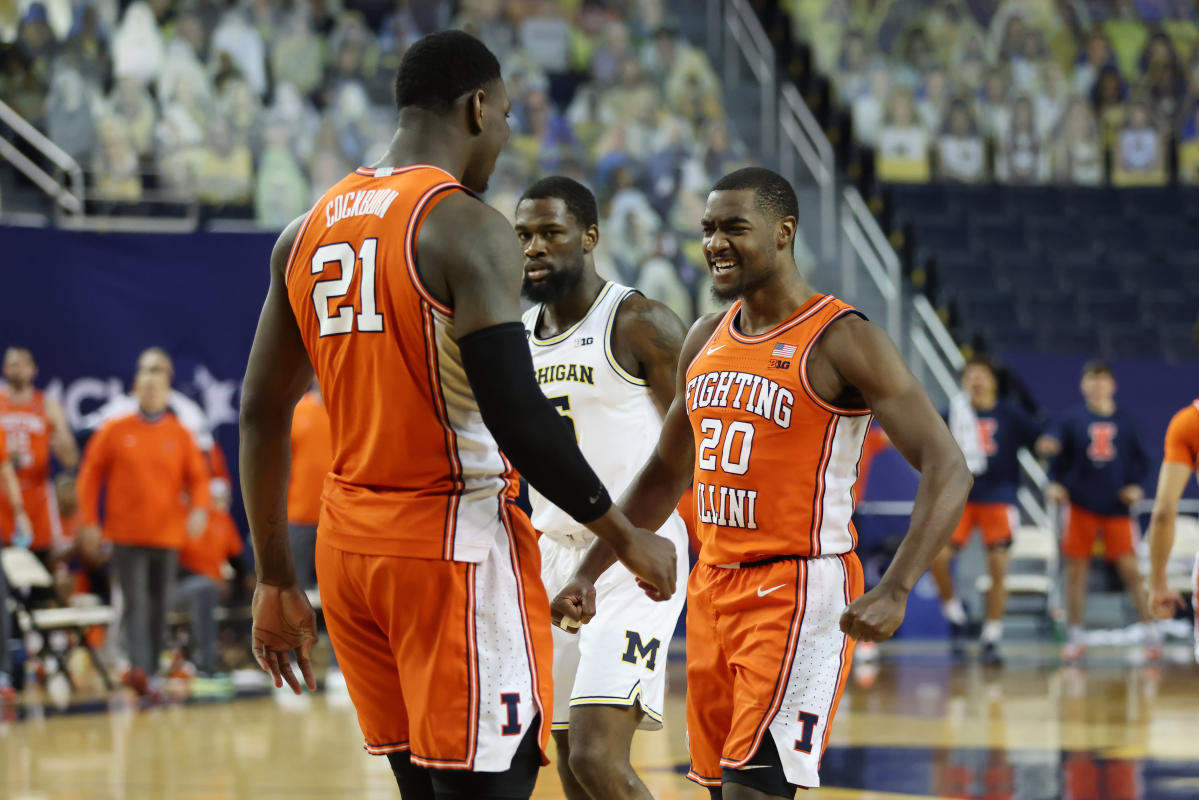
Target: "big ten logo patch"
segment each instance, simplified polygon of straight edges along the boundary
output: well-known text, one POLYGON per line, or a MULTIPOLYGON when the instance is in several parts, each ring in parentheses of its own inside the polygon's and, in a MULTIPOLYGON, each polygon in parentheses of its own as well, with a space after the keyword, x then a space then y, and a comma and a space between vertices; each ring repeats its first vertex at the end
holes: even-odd
POLYGON ((783 370, 789 370, 791 367, 791 361, 789 360, 775 358, 771 358, 768 363, 769 368, 783 370))
POLYGON ((583 347, 592 345, 594 342, 594 337, 576 337, 574 340, 574 345, 577 347, 583 347))
POLYGON ((661 642, 657 637, 644 644, 641 635, 635 631, 626 631, 627 648, 622 657, 622 661, 635 665, 643 660, 647 669, 651 671, 655 670, 661 642))
POLYGON ((1116 448, 1114 442, 1118 432, 1117 427, 1114 423, 1106 422, 1095 422, 1088 426, 1089 443, 1087 453, 1089 459, 1098 462, 1111 462, 1116 456, 1116 448))

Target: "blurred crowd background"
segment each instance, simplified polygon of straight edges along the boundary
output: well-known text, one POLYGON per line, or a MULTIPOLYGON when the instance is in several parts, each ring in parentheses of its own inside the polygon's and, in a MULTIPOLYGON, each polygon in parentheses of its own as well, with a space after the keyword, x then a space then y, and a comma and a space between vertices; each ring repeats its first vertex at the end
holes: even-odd
POLYGON ((465 0, 455 3, 361 0, 148 0, 39 0, 22 4, 16 25, 1 26, 0 95, 84 167, 92 209, 105 213, 166 214, 179 203, 197 203, 277 230, 302 213, 335 181, 384 152, 396 125, 392 81, 405 47, 427 32, 451 26, 476 34, 499 56, 512 104, 512 137, 492 180, 488 200, 509 216, 522 189, 547 172, 567 174, 591 186, 602 203, 600 270, 666 302, 687 321, 706 307, 698 235, 703 199, 714 180, 747 160, 724 117, 719 81, 705 54, 681 39, 659 1, 465 0))
POLYGON ((1152 186, 1170 182, 1199 183, 1199 56, 1196 6, 1186 0, 792 0, 781 4, 790 18, 793 39, 811 44, 817 69, 832 78, 837 99, 851 111, 854 136, 861 143, 876 148, 877 178, 893 182, 955 181, 969 183, 1045 184, 1152 186))

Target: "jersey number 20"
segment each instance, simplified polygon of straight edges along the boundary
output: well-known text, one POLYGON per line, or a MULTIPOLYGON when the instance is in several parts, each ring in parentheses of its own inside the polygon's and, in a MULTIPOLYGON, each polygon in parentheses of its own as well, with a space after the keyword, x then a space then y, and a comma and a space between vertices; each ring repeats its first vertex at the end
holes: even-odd
POLYGON ((331 310, 331 302, 346 296, 349 291, 357 261, 362 263, 362 273, 359 290, 361 311, 357 315, 357 329, 362 332, 383 332, 383 316, 376 311, 376 260, 377 238, 364 239, 358 254, 347 241, 324 245, 314 253, 311 263, 311 275, 322 274, 329 263, 340 263, 340 277, 318 281, 314 284, 312 298, 320 329, 320 336, 347 334, 353 331, 355 322, 354 303, 338 304, 331 310))

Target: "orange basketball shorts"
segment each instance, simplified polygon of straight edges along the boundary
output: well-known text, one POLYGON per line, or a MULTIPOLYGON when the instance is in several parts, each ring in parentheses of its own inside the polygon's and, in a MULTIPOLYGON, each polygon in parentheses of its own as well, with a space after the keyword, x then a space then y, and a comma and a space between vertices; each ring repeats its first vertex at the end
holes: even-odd
POLYGON ((532 527, 523 513, 509 507, 505 516, 507 524, 482 563, 472 563, 359 554, 336 549, 317 536, 316 567, 326 623, 369 753, 378 755, 409 750, 412 762, 423 767, 491 772, 505 771, 529 726, 537 721, 542 752, 548 741, 552 703, 552 641, 548 598, 540 580, 540 556, 532 527))
POLYGON ((1111 562, 1134 552, 1134 537, 1131 517, 1127 515, 1109 516, 1096 514, 1071 503, 1066 508, 1063 529, 1062 552, 1066 557, 1078 559, 1090 559, 1093 553, 1097 534, 1102 536, 1104 547, 1104 558, 1111 562))
POLYGON ((972 532, 977 528, 980 532, 985 546, 990 547, 1004 546, 1011 542, 1015 513, 1015 509, 1010 505, 1003 503, 975 503, 967 502, 962 517, 951 537, 951 544, 955 547, 960 548, 966 545, 972 532))
POLYGON ((818 769, 834 716, 849 673, 854 643, 839 630, 841 612, 863 591, 863 572, 856 554, 805 559, 799 558, 728 570, 699 562, 688 583, 686 716, 691 763, 688 778, 705 786, 720 786, 722 769, 740 769, 750 761, 767 735, 773 736, 788 782, 801 787, 819 787, 818 769))

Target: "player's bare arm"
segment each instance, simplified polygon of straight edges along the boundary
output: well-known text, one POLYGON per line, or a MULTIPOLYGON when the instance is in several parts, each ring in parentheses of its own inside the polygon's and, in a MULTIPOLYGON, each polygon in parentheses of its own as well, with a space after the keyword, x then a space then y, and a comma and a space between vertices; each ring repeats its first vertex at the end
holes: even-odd
POLYGON ((249 357, 243 385, 240 418, 240 478, 255 559, 258 580, 253 599, 253 653, 261 668, 271 673, 278 688, 285 681, 298 694, 301 686, 291 670, 289 654, 294 651, 305 684, 315 692, 316 686, 308 655, 316 640, 315 615, 303 590, 298 587, 288 539, 286 495, 290 465, 290 434, 293 409, 312 380, 313 371, 288 299, 284 274, 287 260, 302 220, 290 224, 278 239, 271 256, 270 283, 249 357))
POLYGON ((1191 474, 1191 469, 1180 463, 1164 462, 1161 466, 1148 533, 1150 565, 1149 598, 1151 613, 1160 618, 1171 618, 1176 610, 1186 607, 1180 593, 1171 589, 1167 582, 1166 569, 1175 540, 1175 527, 1179 503, 1191 474))
MULTIPOLYGON (((660 437, 666 437, 674 402, 685 381, 686 367, 679 358, 689 334, 683 322, 665 305, 639 295, 631 295, 621 306, 615 322, 613 348, 620 365, 632 374, 644 377, 654 402, 665 421, 660 437)), ((595 596, 594 583, 617 559, 614 550, 598 538, 590 547, 574 579, 564 586, 552 603, 555 622, 563 616, 587 622, 595 615, 595 596)), ((680 405, 676 413, 683 425, 682 434, 688 445, 694 446, 684 406, 680 405)), ((679 495, 691 481, 691 466, 689 460, 683 471, 685 481, 679 495)), ((693 359, 700 346, 711 334, 710 329, 690 355, 693 359)), ((679 501, 676 496, 671 511, 679 501)), ((672 490, 666 485, 666 495, 672 490)), ((669 517, 669 510, 662 521, 669 517)))
POLYGON ((610 545, 632 572, 657 589, 658 596, 665 600, 674 592, 675 547, 666 539, 636 528, 607 497, 606 490, 586 465, 566 425, 535 382, 518 304, 523 261, 519 243, 508 221, 496 211, 466 194, 453 194, 441 202, 426 219, 418 240, 418 265, 427 288, 454 308, 454 333, 485 424, 515 467, 545 496, 610 545), (581 475, 581 483, 564 478, 581 475))
POLYGON ((24 507, 23 499, 15 469, 11 461, 6 458, 0 461, 0 481, 14 514, 14 521, 17 529, 32 533, 32 525, 24 507))
POLYGON ((50 426, 50 445, 55 456, 65 469, 73 470, 78 466, 79 458, 79 453, 76 441, 69 428, 64 410, 59 402, 47 399, 45 406, 46 415, 50 426))
MULTIPOLYGON (((619 503, 634 525, 656 531, 668 519, 692 479, 694 464, 694 440, 686 409, 686 374, 691 363, 715 330, 723 315, 713 314, 698 319, 688 332, 680 350, 673 389, 673 399, 665 415, 657 447, 619 503)), ((595 615, 594 583, 615 561, 613 554, 596 541, 591 547, 576 572, 575 579, 565 586, 553 603, 555 616, 567 616, 586 622, 595 615)))
POLYGON ((841 629, 857 640, 879 641, 890 637, 902 622, 908 593, 948 541, 962 513, 973 480, 960 451, 922 386, 907 368, 895 346, 879 327, 853 314, 834 322, 817 344, 808 360, 808 373, 814 392, 842 407, 870 407, 898 451, 921 475, 909 530, 880 583, 848 607, 841 619, 841 629))
POLYGON ((665 416, 676 395, 677 380, 680 352, 687 334, 687 328, 674 312, 661 303, 638 294, 631 294, 621 305, 615 320, 612 345, 616 358, 623 368, 647 381, 651 395, 660 415, 665 416))

